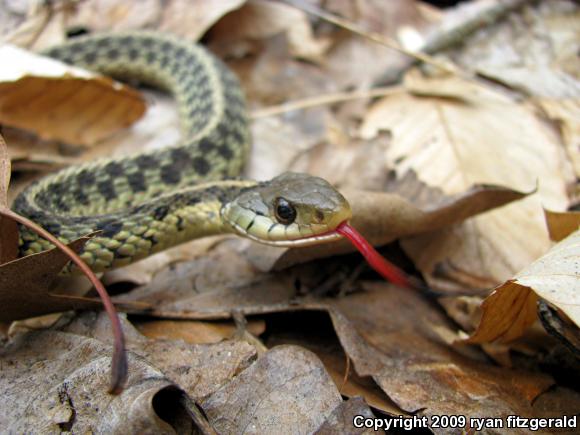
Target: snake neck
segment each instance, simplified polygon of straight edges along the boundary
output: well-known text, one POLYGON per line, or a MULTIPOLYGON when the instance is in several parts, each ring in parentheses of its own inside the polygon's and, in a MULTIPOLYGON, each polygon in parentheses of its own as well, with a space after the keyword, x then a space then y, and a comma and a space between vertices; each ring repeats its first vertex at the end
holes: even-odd
MULTIPOLYGON (((230 233, 231 229, 223 221, 220 215, 221 208, 230 201, 256 185, 256 181, 246 180, 222 180, 213 182, 208 182, 171 192, 148 201, 102 215, 85 216, 63 215, 61 211, 37 207, 35 202, 30 197, 18 199, 15 207, 36 221, 43 223, 43 227, 66 243, 88 234, 98 231, 97 235, 86 244, 80 256, 93 270, 98 272, 124 266, 171 247, 200 237, 230 233)), ((49 249, 53 247, 48 241, 42 239, 25 227, 20 226, 20 251, 22 256, 49 249)), ((64 274, 77 273, 75 266, 69 266, 64 274)))

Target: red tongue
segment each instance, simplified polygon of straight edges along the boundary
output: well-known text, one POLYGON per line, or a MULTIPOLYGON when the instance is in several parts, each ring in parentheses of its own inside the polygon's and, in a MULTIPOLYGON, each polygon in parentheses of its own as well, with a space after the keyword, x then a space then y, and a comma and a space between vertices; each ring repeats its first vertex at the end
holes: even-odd
POLYGON ((373 269, 386 279, 394 284, 409 288, 415 288, 406 274, 398 268, 383 258, 368 242, 362 235, 346 222, 344 222, 338 226, 336 231, 340 234, 349 239, 352 244, 359 250, 373 269))

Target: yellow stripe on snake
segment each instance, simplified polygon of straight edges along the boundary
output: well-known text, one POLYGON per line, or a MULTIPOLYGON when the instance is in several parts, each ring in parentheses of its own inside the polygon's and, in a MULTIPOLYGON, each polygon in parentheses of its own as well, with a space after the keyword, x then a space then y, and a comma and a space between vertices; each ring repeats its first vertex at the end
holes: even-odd
MULTIPOLYGON (((244 99, 237 79, 225 65, 202 47, 156 33, 126 33, 99 35, 75 39, 46 53, 51 57, 121 79, 135 79, 171 92, 178 104, 185 141, 176 146, 122 158, 108 159, 68 168, 39 180, 19 195, 14 202, 14 210, 36 222, 66 243, 97 230, 99 234, 88 242, 81 253, 81 258, 97 272, 123 266, 183 242, 203 236, 232 232, 263 243, 284 246, 303 246, 335 240, 341 237, 333 230, 351 216, 350 207, 342 195, 323 179, 302 174, 286 173, 266 182, 235 179, 241 172, 249 149, 250 137, 244 99)), ((20 252, 25 255, 49 249, 52 245, 28 229, 20 226, 20 252)))

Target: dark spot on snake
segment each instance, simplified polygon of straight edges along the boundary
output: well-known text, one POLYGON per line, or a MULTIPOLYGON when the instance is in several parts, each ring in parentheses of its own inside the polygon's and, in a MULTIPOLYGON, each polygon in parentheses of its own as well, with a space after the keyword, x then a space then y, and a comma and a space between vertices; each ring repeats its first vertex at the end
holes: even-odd
POLYGON ((83 57, 83 61, 88 64, 93 64, 97 58, 96 53, 92 52, 87 52, 83 57))
POLYGON ((198 204, 201 200, 199 197, 195 196, 194 196, 187 199, 186 204, 192 206, 198 204))
POLYGON ((123 175, 123 165, 117 162, 110 162, 104 167, 104 171, 112 177, 118 177, 122 175, 123 175))
POLYGON ((129 185, 133 192, 142 192, 146 190, 146 184, 145 179, 142 173, 140 172, 135 172, 127 175, 127 178, 129 185))
POLYGON ((205 175, 209 172, 210 166, 206 159, 202 157, 197 157, 193 159, 193 167, 196 172, 201 175, 205 175))
POLYGON ((123 223, 116 221, 105 221, 97 225, 95 229, 102 231, 102 236, 108 238, 115 236, 123 227, 123 223))
POLYGON ((133 61, 137 59, 139 56, 139 52, 137 49, 133 48, 128 51, 128 55, 129 59, 133 60, 133 61))
POLYGON ((59 235, 61 230, 61 226, 59 223, 55 222, 49 222, 44 225, 44 229, 53 235, 57 236, 59 235))
POLYGON ((165 56, 160 59, 160 65, 162 68, 166 68, 169 65, 170 61, 169 57, 165 56))
POLYGON ((173 47, 173 43, 172 45, 171 43, 166 41, 161 44, 161 50, 166 53, 171 51, 173 47))
POLYGON ((152 214, 153 216, 156 220, 160 220, 164 219, 167 215, 169 211, 170 207, 166 205, 162 205, 154 209, 152 214))
POLYGON ((102 181, 97 183, 97 188, 100 194, 107 200, 111 200, 115 198, 116 197, 116 193, 114 187, 114 186, 110 180, 105 180, 107 181, 102 181))
POLYGON ((57 197, 54 203, 56 207, 59 211, 66 212, 68 212, 70 209, 69 205, 64 201, 63 197, 57 197))
POLYGON ((158 164, 157 160, 153 157, 149 155, 142 155, 136 158, 135 159, 135 163, 142 169, 150 169, 155 168, 159 165, 158 164))
POLYGON ((125 46, 132 45, 133 43, 133 38, 130 36, 124 36, 118 39, 119 43, 121 46, 125 46))
POLYGON ((91 185, 95 183, 95 177, 93 173, 84 169, 77 174, 76 179, 76 183, 79 185, 91 185))
POLYGON ((231 149, 226 145, 221 145, 218 149, 218 153, 224 158, 229 160, 230 159, 233 157, 233 153, 231 149))
POLYGON ((160 176, 162 181, 167 184, 178 184, 181 179, 181 173, 175 169, 174 165, 170 165, 161 167, 161 172, 160 176))
POLYGON ((90 203, 89 199, 83 190, 79 189, 72 193, 76 201, 80 204, 85 206, 89 204, 90 203))
POLYGON ((157 59, 157 57, 156 53, 152 52, 148 52, 146 56, 146 59, 148 63, 155 63, 157 59))
POLYGON ((249 231, 251 229, 255 222, 255 216, 250 223, 246 228, 246 231, 249 231))
POLYGON ((185 150, 181 148, 176 148, 171 150, 171 156, 172 160, 176 163, 178 167, 183 167, 183 162, 186 166, 187 165, 191 163, 191 155, 185 150))
POLYGON ((119 56, 119 54, 120 54, 118 50, 114 48, 111 48, 107 53, 107 57, 112 60, 116 60, 119 56))
POLYGON ((106 38, 104 38, 97 41, 96 42, 96 46, 101 49, 104 49, 109 47, 110 45, 110 40, 106 38))
POLYGON ((210 151, 215 148, 215 144, 210 140, 207 138, 202 138, 199 143, 198 146, 201 151, 205 153, 209 152, 210 151))
POLYGON ((184 221, 182 217, 178 216, 177 215, 177 219, 176 226, 178 231, 180 231, 184 230, 184 221))
POLYGON ((185 49, 181 47, 175 51, 175 54, 176 58, 181 59, 185 54, 185 49))

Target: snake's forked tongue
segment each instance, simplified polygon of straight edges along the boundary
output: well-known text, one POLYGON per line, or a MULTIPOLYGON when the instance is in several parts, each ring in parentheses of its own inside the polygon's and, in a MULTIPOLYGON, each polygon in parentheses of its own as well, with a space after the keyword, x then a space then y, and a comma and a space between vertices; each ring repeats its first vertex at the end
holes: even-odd
POLYGON ((361 253, 372 268, 387 280, 396 285, 408 288, 420 288, 424 287, 421 283, 404 273, 404 272, 381 256, 367 240, 356 230, 345 221, 337 227, 336 231, 340 234, 348 239, 358 250, 361 253))

